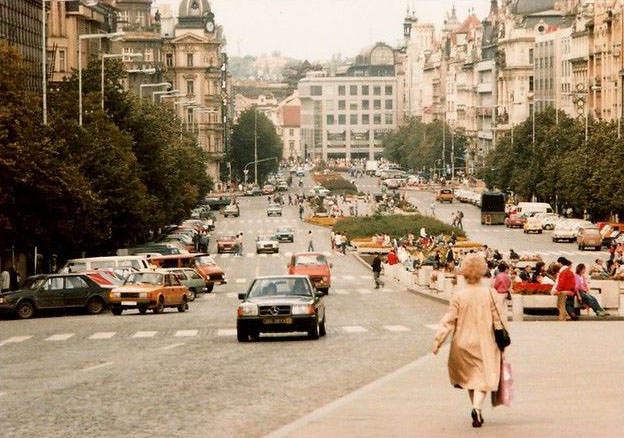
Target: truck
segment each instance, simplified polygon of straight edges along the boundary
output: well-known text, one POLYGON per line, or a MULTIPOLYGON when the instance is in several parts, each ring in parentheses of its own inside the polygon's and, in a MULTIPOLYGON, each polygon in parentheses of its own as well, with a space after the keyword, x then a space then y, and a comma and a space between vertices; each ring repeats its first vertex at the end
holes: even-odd
POLYGON ((484 192, 481 196, 481 224, 490 225, 500 225, 505 223, 505 196, 502 192, 494 191, 487 192, 484 192))
POLYGON ((367 160, 365 166, 365 173, 369 175, 374 175, 377 170, 378 170, 379 164, 376 160, 367 160))

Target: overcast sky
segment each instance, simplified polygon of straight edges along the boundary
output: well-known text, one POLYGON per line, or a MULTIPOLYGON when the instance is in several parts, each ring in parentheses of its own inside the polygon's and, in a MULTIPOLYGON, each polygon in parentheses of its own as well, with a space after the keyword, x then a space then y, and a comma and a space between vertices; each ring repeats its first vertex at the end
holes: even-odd
MULTIPOLYGON (((408 2, 413 6, 420 21, 433 23, 439 29, 445 14, 455 3, 459 21, 464 19, 472 7, 479 18, 486 17, 491 0, 209 0, 217 23, 223 25, 228 43, 227 51, 231 56, 256 55, 278 51, 284 55, 300 59, 326 60, 336 53, 354 57, 363 47, 378 41, 384 41, 393 45, 402 38, 402 24, 408 2)), ((177 15, 179 0, 155 0, 155 4, 171 4, 173 13, 177 15)))

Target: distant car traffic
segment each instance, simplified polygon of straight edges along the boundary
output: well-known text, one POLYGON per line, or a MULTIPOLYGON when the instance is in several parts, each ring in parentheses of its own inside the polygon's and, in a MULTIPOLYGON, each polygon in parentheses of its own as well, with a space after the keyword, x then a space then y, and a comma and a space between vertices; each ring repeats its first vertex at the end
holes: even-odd
POLYGON ((262 189, 258 186, 252 186, 248 188, 247 188, 244 193, 245 196, 259 196, 263 194, 263 193, 262 189))
POLYGON ((582 251, 589 247, 594 249, 598 251, 602 248, 602 237, 600 231, 598 227, 585 227, 579 229, 578 233, 577 238, 578 249, 582 251))
POLYGON ((331 265, 328 261, 326 256, 320 253, 310 252, 297 253, 292 256, 287 267, 290 275, 308 275, 313 286, 322 293, 327 294, 331 286, 331 265))
POLYGON ((225 235, 221 235, 216 238, 217 252, 219 254, 228 252, 231 253, 235 253, 238 249, 239 245, 237 239, 235 235, 227 234, 225 235))
POLYGON ((278 204, 269 204, 266 210, 267 216, 282 216, 282 207, 278 204))
POLYGON ((141 314, 145 314, 151 308, 155 314, 164 312, 166 307, 175 307, 180 312, 186 311, 188 307, 188 300, 189 290, 183 285, 175 274, 165 271, 145 271, 129 275, 123 285, 111 291, 110 296, 111 310, 114 315, 120 315, 125 309, 138 309, 141 314))
POLYGON ((271 184, 267 184, 265 185, 264 185, 262 190, 265 195, 269 195, 274 193, 275 191, 275 187, 271 184))
POLYGON ((293 228, 291 227, 281 227, 277 229, 275 234, 279 242, 288 242, 293 243, 294 241, 294 235, 295 233, 293 228))
POLYGON ((542 227, 542 223, 540 219, 538 218, 533 217, 528 217, 523 225, 523 229, 524 233, 536 233, 541 234, 543 230, 542 227))
POLYGON ((514 214, 505 219, 504 223, 507 228, 523 228, 525 222, 527 218, 521 215, 516 215, 514 214))
POLYGON ((262 235, 258 235, 256 241, 256 251, 258 254, 263 253, 279 253, 279 243, 278 239, 275 235, 271 234, 264 234, 262 235))
POLYGON ((307 332, 308 338, 315 339, 326 334, 325 322, 326 318, 325 305, 323 295, 315 291, 307 276, 272 276, 255 278, 246 292, 239 294, 240 302, 237 313, 237 338, 239 342, 244 342, 250 339, 256 340, 263 333, 307 332))
POLYGON ((453 189, 442 189, 440 190, 439 190, 436 196, 436 201, 440 202, 441 203, 447 202, 449 203, 453 203, 454 199, 453 189))
POLYGON ((240 213, 240 209, 238 204, 230 204, 224 208, 223 213, 224 217, 228 217, 231 216, 235 217, 239 217, 240 213))

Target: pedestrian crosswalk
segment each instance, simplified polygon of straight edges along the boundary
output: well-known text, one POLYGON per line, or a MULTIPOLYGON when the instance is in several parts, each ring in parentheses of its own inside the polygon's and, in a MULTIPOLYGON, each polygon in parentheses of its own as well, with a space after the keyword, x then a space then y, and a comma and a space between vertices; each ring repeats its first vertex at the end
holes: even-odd
MULTIPOLYGON (((293 253, 291 250, 286 252, 272 253, 271 254, 263 253, 249 252, 245 253, 244 257, 249 258, 265 258, 269 257, 278 258, 288 258, 292 257, 293 253)), ((221 254, 214 254, 213 257, 219 260, 226 260, 230 259, 237 260, 241 259, 241 257, 234 254, 228 253, 223 253, 221 254)), ((329 251, 318 251, 327 257, 342 257, 345 256, 341 253, 337 253, 329 251)))
MULTIPOLYGON (((384 287, 379 289, 369 288, 351 288, 337 287, 329 290, 329 296, 334 294, 343 296, 350 295, 370 295, 376 293, 391 293, 399 290, 394 288, 384 287)), ((212 294, 206 295, 207 298, 215 298, 222 296, 233 299, 238 299, 238 292, 231 292, 221 293, 217 292, 212 294)), ((236 284, 246 284, 251 281, 251 279, 245 278, 237 278, 235 281, 236 284)))

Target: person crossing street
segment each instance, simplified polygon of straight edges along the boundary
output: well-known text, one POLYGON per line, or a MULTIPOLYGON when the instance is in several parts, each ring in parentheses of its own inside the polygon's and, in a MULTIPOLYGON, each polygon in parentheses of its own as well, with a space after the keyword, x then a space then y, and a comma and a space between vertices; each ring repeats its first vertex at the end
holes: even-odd
POLYGON ((375 286, 375 290, 381 288, 379 287, 384 285, 380 277, 381 276, 382 268, 382 263, 381 258, 379 254, 376 254, 371 264, 375 286))

